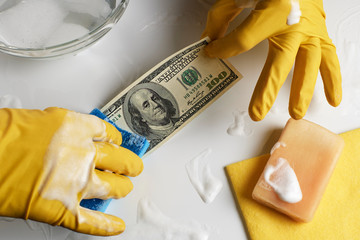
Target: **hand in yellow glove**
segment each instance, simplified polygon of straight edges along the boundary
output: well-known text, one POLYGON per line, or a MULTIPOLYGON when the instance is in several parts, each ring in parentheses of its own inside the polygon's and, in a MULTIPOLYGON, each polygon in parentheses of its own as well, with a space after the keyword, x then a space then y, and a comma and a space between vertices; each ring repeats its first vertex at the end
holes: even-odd
POLYGON ((304 116, 311 101, 319 68, 322 76, 326 96, 330 105, 337 106, 341 101, 342 96, 340 67, 335 47, 328 35, 325 23, 325 15, 322 0, 284 0, 265 0, 257 1, 255 8, 245 20, 233 31, 224 37, 229 24, 242 10, 241 6, 248 6, 247 0, 218 0, 209 11, 207 25, 202 37, 209 36, 213 41, 205 49, 206 53, 211 57, 227 58, 249 50, 263 40, 268 38, 269 50, 267 59, 254 91, 249 107, 249 116, 256 121, 263 119, 272 106, 282 85, 295 62, 289 105, 289 113, 294 119, 299 119, 304 116), (299 17, 299 23, 292 24, 292 21, 299 17))
POLYGON ((59 225, 79 232, 96 235, 115 235, 124 231, 125 225, 120 218, 80 207, 79 203, 84 198, 99 198, 103 199, 124 197, 132 190, 133 186, 128 176, 136 176, 143 170, 143 164, 140 158, 132 152, 119 146, 122 140, 121 134, 110 124, 94 116, 82 114, 59 108, 49 108, 45 110, 0 109, 0 203, 0 215, 19 218, 30 219, 55 225, 59 225))

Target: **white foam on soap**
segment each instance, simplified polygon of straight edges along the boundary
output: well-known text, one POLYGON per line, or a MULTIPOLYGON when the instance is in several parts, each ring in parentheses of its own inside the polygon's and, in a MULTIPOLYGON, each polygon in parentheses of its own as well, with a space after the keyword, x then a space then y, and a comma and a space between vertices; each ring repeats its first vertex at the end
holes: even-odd
POLYGON ((202 200, 206 203, 210 203, 214 200, 221 190, 223 186, 222 182, 214 176, 212 172, 208 163, 204 163, 207 159, 209 154, 211 153, 211 149, 206 149, 186 164, 186 168, 189 179, 195 189, 198 193, 202 200))
POLYGON ((253 130, 250 128, 249 123, 251 121, 247 111, 241 111, 241 112, 237 110, 233 112, 234 120, 234 122, 228 127, 227 132, 229 135, 234 136, 250 136, 253 134, 253 130))
POLYGON ((16 96, 8 94, 7 95, 1 96, 0 99, 0 108, 22 108, 22 104, 20 99, 16 96))
POLYGON ((281 147, 286 147, 286 144, 282 142, 276 142, 272 148, 270 152, 271 156, 275 151, 275 150, 281 147))
POLYGON ((301 13, 299 1, 301 0, 290 0, 291 5, 291 9, 289 14, 287 18, 287 25, 291 25, 296 24, 300 22, 300 18, 302 13, 301 13))
POLYGON ((281 200, 290 203, 296 203, 302 200, 302 192, 296 175, 294 171, 289 164, 287 160, 283 158, 279 158, 277 163, 275 166, 269 165, 265 168, 264 174, 264 178, 267 183, 272 187, 281 200))

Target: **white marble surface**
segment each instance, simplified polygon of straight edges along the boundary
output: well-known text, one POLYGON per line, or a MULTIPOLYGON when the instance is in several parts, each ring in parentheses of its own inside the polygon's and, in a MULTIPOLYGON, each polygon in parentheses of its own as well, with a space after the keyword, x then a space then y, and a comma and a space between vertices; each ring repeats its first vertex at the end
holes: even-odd
MULTIPOLYGON (((289 117, 287 112, 288 98, 291 79, 289 78, 281 90, 274 107, 263 121, 249 124, 253 134, 249 136, 230 136, 226 131, 234 121, 233 111, 246 111, 253 89, 266 57, 267 51, 266 40, 248 52, 230 59, 235 66, 244 75, 243 79, 154 153, 144 159, 145 171, 138 177, 133 179, 135 188, 126 198, 110 202, 108 212, 123 218, 129 228, 136 226, 137 208, 140 199, 146 198, 156 205, 163 214, 175 221, 194 221, 207 227, 210 233, 209 240, 222 239, 233 240, 248 239, 243 222, 239 214, 224 171, 226 165, 268 152, 279 137, 279 132, 289 117), (223 189, 210 205, 203 202, 189 180, 185 167, 186 163, 207 148, 212 149, 208 163, 214 175, 223 182, 223 189)), ((45 108, 49 106, 59 106, 86 113, 96 107, 101 107, 133 81, 159 62, 176 51, 198 40, 206 23, 206 15, 212 0, 131 0, 128 8, 123 17, 113 30, 94 46, 76 55, 54 60, 28 60, 0 54, 0 97, 9 94, 19 98, 24 108, 45 108)), ((344 84, 344 100, 340 107, 336 109, 327 105, 319 78, 315 95, 308 112, 305 118, 321 125, 337 133, 360 127, 359 86, 359 74, 360 30, 360 3, 355 0, 325 0, 324 5, 327 16, 327 23, 329 34, 337 45, 340 57, 344 84)), ((0 239, 12 240, 25 239, 33 240, 46 239, 65 240, 71 231, 65 229, 21 220, 1 219, 0 224, 0 239)), ((71 234, 68 239, 106 239, 71 234)), ((113 239, 134 240, 121 235, 113 239)), ((249 11, 245 11, 236 21, 239 22, 249 11)))

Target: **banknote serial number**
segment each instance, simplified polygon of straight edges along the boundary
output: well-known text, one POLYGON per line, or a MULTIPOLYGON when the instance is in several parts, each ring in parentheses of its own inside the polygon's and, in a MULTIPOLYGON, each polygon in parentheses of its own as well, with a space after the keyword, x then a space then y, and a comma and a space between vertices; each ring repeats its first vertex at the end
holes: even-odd
POLYGON ((221 81, 228 75, 227 72, 223 71, 219 73, 217 77, 213 78, 213 75, 211 74, 199 82, 189 90, 186 88, 188 91, 184 96, 184 99, 188 99, 191 95, 197 92, 201 87, 205 85, 206 86, 208 91, 212 90, 215 86, 219 84, 220 80, 221 81))

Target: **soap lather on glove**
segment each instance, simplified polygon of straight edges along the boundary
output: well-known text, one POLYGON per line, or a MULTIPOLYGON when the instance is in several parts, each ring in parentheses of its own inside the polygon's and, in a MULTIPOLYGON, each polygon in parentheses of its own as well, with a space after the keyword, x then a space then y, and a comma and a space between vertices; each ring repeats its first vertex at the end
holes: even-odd
POLYGON ((201 37, 210 37, 212 41, 205 49, 206 53, 211 57, 228 58, 249 50, 262 41, 268 38, 269 48, 267 59, 259 78, 249 105, 249 115, 253 120, 258 121, 264 118, 274 103, 278 93, 295 62, 289 104, 289 113, 295 119, 300 119, 305 115, 312 98, 319 68, 322 77, 326 97, 329 104, 335 107, 341 103, 342 95, 340 67, 335 47, 328 35, 326 26, 322 0, 217 0, 208 13, 207 25, 201 37), (234 30, 225 36, 228 26, 245 7, 255 7, 247 18, 234 30))
POLYGON ((0 215, 3 216, 30 219, 55 225, 59 225, 79 232, 96 235, 115 235, 124 231, 125 225, 121 218, 80 207, 79 204, 82 199, 98 198, 103 199, 124 197, 132 190, 133 186, 128 176, 135 177, 143 171, 143 164, 140 158, 134 153, 120 146, 123 138, 114 126, 94 116, 82 114, 59 108, 49 108, 44 110, 0 109, 0 184, 0 215))

